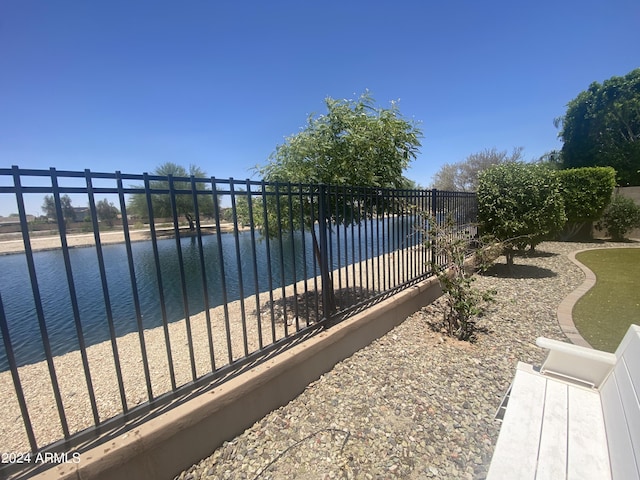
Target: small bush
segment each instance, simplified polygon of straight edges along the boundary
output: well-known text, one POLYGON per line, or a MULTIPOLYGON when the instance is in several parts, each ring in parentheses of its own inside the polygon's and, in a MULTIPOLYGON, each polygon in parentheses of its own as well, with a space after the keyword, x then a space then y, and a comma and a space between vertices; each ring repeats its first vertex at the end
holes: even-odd
POLYGON ((636 205, 632 199, 615 194, 609 205, 604 212, 602 218, 595 227, 599 230, 605 229, 614 241, 619 241, 624 240, 626 234, 635 228, 640 227, 640 206, 636 205))
POLYGON ((475 280, 472 269, 465 265, 465 261, 475 252, 473 267, 483 270, 498 256, 494 254, 493 242, 486 248, 477 240, 472 241, 455 227, 453 221, 449 218, 444 225, 438 225, 437 219, 431 218, 429 222, 429 235, 435 255, 431 263, 432 271, 436 274, 444 294, 446 302, 443 321, 443 325, 448 335, 455 337, 461 340, 474 340, 476 319, 483 313, 487 302, 492 302, 496 290, 482 290, 475 288, 472 284, 475 280), (445 260, 443 264, 437 264, 436 259, 445 260))

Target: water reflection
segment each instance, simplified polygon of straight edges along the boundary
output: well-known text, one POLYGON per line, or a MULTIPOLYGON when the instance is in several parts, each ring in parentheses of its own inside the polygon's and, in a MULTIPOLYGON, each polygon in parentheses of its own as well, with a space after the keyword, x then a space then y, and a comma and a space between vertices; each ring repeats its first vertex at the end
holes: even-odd
MULTIPOLYGON (((218 238, 215 234, 202 237, 209 307, 221 305, 223 301, 222 262, 224 263, 226 293, 228 302, 240 299, 241 290, 245 297, 261 292, 269 290, 269 271, 274 289, 318 274, 310 232, 295 232, 269 242, 271 262, 267 263, 267 240, 258 239, 253 250, 251 232, 238 233, 237 239, 240 256, 236 256, 236 237, 232 234, 221 235, 223 257, 218 254, 218 238)), ((44 352, 25 255, 0 256, 0 290, 18 366, 44 360, 44 352)), ((79 348, 62 251, 54 250, 33 253, 46 327, 53 355, 60 355, 79 348)), ((95 248, 73 248, 69 252, 81 322, 87 346, 109 339, 106 308, 95 248)), ((392 227, 400 220, 395 219, 390 222, 368 222, 368 236, 362 228, 334 227, 329 238, 332 255, 332 268, 351 264, 406 246, 413 225, 405 223, 402 234, 379 233, 398 230, 392 227)), ((125 244, 103 245, 103 252, 111 309, 117 337, 137 330, 137 322, 125 244)), ((162 314, 156 266, 152 242, 135 242, 131 246, 143 326, 147 329, 162 325, 162 314)), ((178 254, 175 239, 162 239, 157 242, 167 321, 172 322, 184 318, 185 310, 178 254)), ((204 297, 199 247, 196 237, 187 237, 180 240, 188 311, 193 314, 204 310, 204 297)), ((4 347, 0 345, 0 372, 8 368, 4 347)))

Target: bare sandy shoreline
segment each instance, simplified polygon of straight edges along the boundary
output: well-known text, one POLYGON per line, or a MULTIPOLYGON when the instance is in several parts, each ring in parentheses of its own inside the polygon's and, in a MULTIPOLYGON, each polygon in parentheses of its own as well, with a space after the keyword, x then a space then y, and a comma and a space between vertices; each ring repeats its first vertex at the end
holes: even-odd
MULTIPOLYGON (((33 251, 40 251, 60 249, 61 247, 60 235, 48 235, 44 236, 30 236, 30 244, 33 251)), ((71 234, 67 235, 67 245, 71 248, 95 246, 95 239, 93 233, 84 233, 80 234, 71 234)), ((0 255, 20 253, 24 252, 24 244, 22 238, 14 239, 0 240, 0 255)), ((100 240, 101 244, 125 243, 124 234, 122 230, 117 231, 108 231, 100 232, 100 240)), ((142 229, 130 230, 129 234, 131 242, 150 241, 151 237, 150 231, 146 228, 142 229)), ((174 229, 172 228, 157 228, 156 233, 158 238, 174 238, 174 229)), ((225 223, 221 225, 221 233, 229 233, 234 231, 233 224, 225 223)), ((215 234, 215 228, 212 226, 204 226, 202 230, 202 235, 208 235, 215 234)), ((181 229, 180 231, 181 235, 190 235, 189 230, 181 229)), ((247 228, 240 228, 239 231, 249 230, 247 228)))
MULTIPOLYGON (((320 289, 321 281, 318 277, 296 283, 270 292, 264 292, 227 304, 227 316, 223 305, 190 316, 188 327, 185 319, 168 324, 166 331, 163 326, 128 334, 116 339, 116 346, 121 368, 127 406, 131 408, 149 399, 142 358, 142 341, 148 358, 150 384, 153 396, 157 397, 172 390, 169 356, 166 347, 168 337, 176 387, 193 381, 192 364, 198 378, 235 360, 286 337, 316 320, 316 309, 321 310, 321 291, 315 292, 316 284, 320 289), (187 328, 191 329, 191 343, 187 334, 187 328), (271 305, 275 313, 272 318, 271 305)), ((63 431, 59 420, 47 363, 43 361, 17 368, 34 431, 39 446, 44 446, 63 437, 63 431)), ((53 359, 70 433, 78 432, 94 424, 94 420, 80 351, 73 351, 53 359)), ((99 420, 103 421, 122 413, 122 401, 117 380, 114 350, 110 340, 86 348, 92 386, 95 394, 99 420)), ((380 261, 390 270, 405 257, 397 253, 369 259, 355 266, 356 276, 352 266, 333 271, 337 303, 355 304, 361 295, 371 296, 372 292, 381 290, 374 275, 374 263, 380 261)), ((26 452, 30 450, 11 374, 7 371, 0 374, 0 423, 4 426, 0 433, 0 441, 3 451, 26 452)))

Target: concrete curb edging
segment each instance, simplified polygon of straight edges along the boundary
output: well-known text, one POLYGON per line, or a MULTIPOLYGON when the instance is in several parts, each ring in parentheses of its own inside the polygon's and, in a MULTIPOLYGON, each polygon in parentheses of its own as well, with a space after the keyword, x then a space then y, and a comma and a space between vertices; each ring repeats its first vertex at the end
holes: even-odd
POLYGON ((34 477, 40 480, 70 480, 93 479, 106 480, 128 478, 155 480, 159 478, 171 478, 206 457, 225 441, 232 439, 270 412, 289 402, 336 364, 385 334, 421 308, 431 303, 442 294, 437 278, 431 277, 399 293, 284 352, 210 391, 202 394, 148 421, 118 437, 82 453, 78 462, 58 465, 34 477))
POLYGON ((589 348, 593 348, 581 335, 578 331, 573 321, 572 312, 574 306, 580 298, 588 292, 596 284, 596 277, 594 273, 583 264, 576 260, 575 255, 581 252, 594 249, 584 249, 571 252, 568 256, 569 260, 581 269, 585 275, 585 279, 582 284, 570 293, 560 304, 557 309, 557 316, 558 322, 563 332, 573 344, 579 345, 589 348))

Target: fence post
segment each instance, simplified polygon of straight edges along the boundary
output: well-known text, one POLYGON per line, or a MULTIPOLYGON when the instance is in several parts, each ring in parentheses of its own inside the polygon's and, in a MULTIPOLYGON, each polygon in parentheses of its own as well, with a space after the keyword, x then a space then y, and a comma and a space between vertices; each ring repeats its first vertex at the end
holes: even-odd
POLYGON ((318 259, 320 264, 322 292, 323 310, 323 315, 325 319, 329 319, 335 311, 335 300, 333 288, 333 282, 330 274, 328 262, 328 244, 327 231, 329 218, 326 200, 326 185, 319 185, 319 213, 318 217, 319 231, 320 254, 318 259))
MULTIPOLYGON (((435 222, 437 228, 439 224, 437 214, 437 189, 433 188, 431 191, 431 221, 435 222)), ((430 238, 431 250, 431 261, 434 265, 437 260, 436 257, 436 253, 435 240, 432 238, 430 238)), ((433 228, 430 224, 430 231, 434 232, 433 228)))

